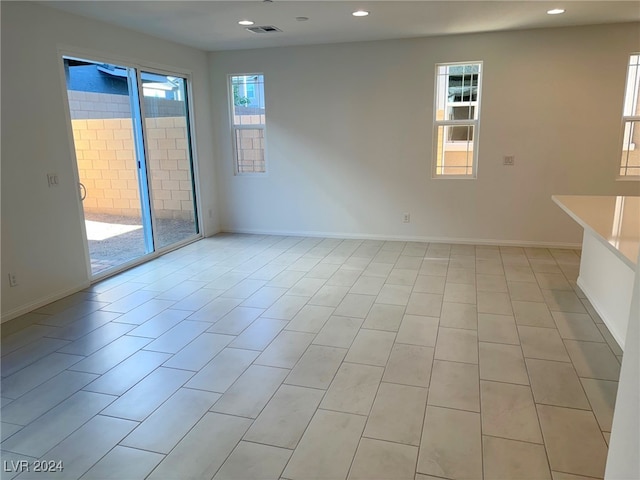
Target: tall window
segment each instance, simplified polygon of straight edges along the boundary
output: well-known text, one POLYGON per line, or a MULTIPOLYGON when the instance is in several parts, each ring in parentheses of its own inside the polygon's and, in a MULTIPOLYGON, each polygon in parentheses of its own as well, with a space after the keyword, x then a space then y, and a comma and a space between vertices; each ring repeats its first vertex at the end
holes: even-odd
POLYGON ((260 74, 245 74, 243 75, 233 75, 229 77, 230 102, 231 106, 231 121, 232 127, 235 170, 236 174, 266 173, 265 144, 265 113, 264 76, 260 74))
POLYGON ((433 173, 434 177, 451 177, 475 178, 477 166, 478 138, 481 88, 482 63, 477 61, 472 63, 460 63, 440 64, 436 65, 436 82, 434 120, 434 148, 433 173))
POLYGON ((623 136, 622 153, 619 176, 628 178, 633 177, 640 178, 640 65, 640 54, 637 53, 630 56, 627 77, 623 110, 623 136))

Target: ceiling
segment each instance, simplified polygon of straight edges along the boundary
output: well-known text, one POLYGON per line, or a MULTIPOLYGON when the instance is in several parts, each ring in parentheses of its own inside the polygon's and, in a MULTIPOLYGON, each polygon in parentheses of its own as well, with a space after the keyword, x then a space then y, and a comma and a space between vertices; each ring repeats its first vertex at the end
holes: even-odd
POLYGON ((534 28, 640 21, 640 1, 581 1, 577 0, 491 1, 476 0, 468 1, 446 0, 381 1, 373 0, 351 1, 292 1, 286 0, 182 1, 155 0, 151 1, 45 1, 45 5, 83 16, 92 18, 200 49, 211 51, 363 41, 534 28), (274 25, 283 32, 264 34, 251 33, 237 23, 241 19, 250 19, 257 25, 274 25), (566 8, 566 13, 559 15, 547 15, 545 11, 557 7, 566 8), (350 14, 359 9, 369 10, 370 16, 357 18, 350 14), (295 17, 308 17, 308 21, 298 21, 295 17))

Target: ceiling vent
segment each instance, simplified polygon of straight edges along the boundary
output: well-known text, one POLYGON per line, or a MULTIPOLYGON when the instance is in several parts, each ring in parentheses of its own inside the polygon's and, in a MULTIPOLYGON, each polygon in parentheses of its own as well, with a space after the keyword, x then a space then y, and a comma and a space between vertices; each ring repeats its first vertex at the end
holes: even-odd
POLYGON ((281 32, 283 31, 274 26, 253 26, 251 27, 247 27, 246 30, 259 34, 263 34, 281 32))

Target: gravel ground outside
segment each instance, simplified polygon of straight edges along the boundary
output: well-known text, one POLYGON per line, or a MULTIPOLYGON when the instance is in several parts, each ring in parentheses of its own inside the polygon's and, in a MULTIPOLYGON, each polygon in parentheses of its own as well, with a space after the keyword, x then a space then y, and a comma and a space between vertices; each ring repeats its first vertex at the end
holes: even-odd
MULTIPOLYGON (((146 254, 144 245, 143 228, 110 237, 103 240, 88 240, 92 271, 93 275, 146 254)), ((183 240, 195 234, 194 222, 180 219, 156 219, 156 249, 165 247, 183 240)), ((85 220, 115 225, 141 225, 140 219, 103 214, 85 213, 85 220)))

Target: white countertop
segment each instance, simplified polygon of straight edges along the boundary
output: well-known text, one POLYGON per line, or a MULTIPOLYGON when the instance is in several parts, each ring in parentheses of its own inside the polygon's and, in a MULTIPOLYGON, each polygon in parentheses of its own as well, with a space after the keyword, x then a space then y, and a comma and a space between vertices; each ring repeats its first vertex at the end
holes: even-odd
POLYGON ((587 231, 589 231, 598 237, 622 260, 632 268, 635 269, 640 248, 640 196, 602 196, 580 195, 555 195, 551 198, 558 205, 570 216, 587 231))

